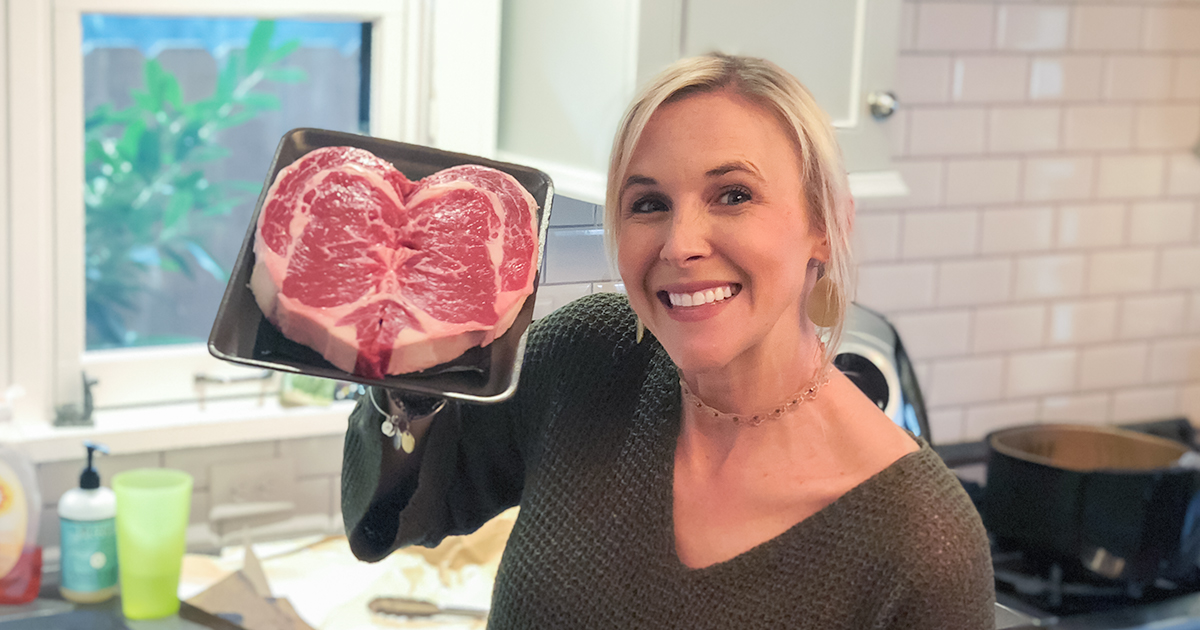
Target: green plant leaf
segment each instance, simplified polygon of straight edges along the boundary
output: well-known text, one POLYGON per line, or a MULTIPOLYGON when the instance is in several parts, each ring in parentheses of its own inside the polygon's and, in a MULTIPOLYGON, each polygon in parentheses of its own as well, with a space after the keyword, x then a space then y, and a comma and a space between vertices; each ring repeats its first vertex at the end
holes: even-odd
POLYGON ((193 206, 194 194, 190 191, 177 189, 168 202, 163 214, 163 230, 165 231, 174 228, 181 218, 185 217, 191 210, 193 206))
POLYGON ((96 131, 102 131, 104 125, 119 125, 126 124, 141 118, 142 113, 139 107, 133 106, 120 110, 113 110, 107 104, 103 104, 93 111, 93 115, 98 114, 101 108, 107 108, 104 114, 105 117, 103 121, 97 120, 95 126, 89 128, 85 122, 85 133, 92 133, 96 131))
POLYGON ((181 87, 175 75, 166 71, 157 59, 146 60, 144 68, 146 87, 154 104, 153 108, 146 108, 156 110, 152 113, 158 114, 169 103, 177 112, 183 108, 181 87))
POLYGON ((173 180, 172 184, 175 188, 192 192, 196 191, 198 184, 204 180, 204 172, 201 170, 195 170, 178 176, 173 180))
POLYGON ((259 68, 270 49, 270 42, 275 32, 275 22, 271 20, 260 20, 256 24, 251 34, 246 51, 245 64, 245 72, 249 74, 259 68))
POLYGON ((90 168, 94 167, 98 172, 104 164, 109 163, 109 156, 104 147, 102 141, 95 139, 90 139, 85 141, 85 148, 84 153, 85 165, 90 168))
POLYGON ((164 73, 163 82, 163 94, 165 101, 171 104, 175 111, 182 111, 184 106, 182 96, 182 92, 180 84, 177 78, 173 74, 164 73))
POLYGON ((199 120, 190 120, 185 124, 183 128, 179 133, 175 141, 174 151, 177 159, 181 161, 188 159, 191 152, 198 147, 203 145, 204 141, 199 136, 199 131, 203 127, 203 123, 199 120))
POLYGON ((190 240, 185 243, 188 250, 195 259, 198 265, 216 279, 224 282, 228 282, 229 278, 227 273, 211 256, 199 243, 190 240))
POLYGON ((264 61, 264 65, 273 65, 290 55, 300 47, 301 43, 300 39, 292 39, 282 44, 268 53, 264 61))
POLYGON ((148 181, 152 180, 159 169, 162 165, 161 146, 159 139, 159 133, 157 129, 147 129, 140 136, 138 142, 137 157, 133 162, 135 171, 148 181))
POLYGON ((131 95, 137 107, 146 112, 152 112, 158 110, 159 106, 158 102, 150 92, 143 90, 133 90, 131 95))
POLYGON ((120 140, 116 146, 117 153, 123 159, 134 163, 138 158, 138 154, 142 136, 146 130, 146 126, 144 122, 140 120, 136 120, 126 125, 120 140))
POLYGON ((308 77, 307 73, 301 68, 297 67, 286 67, 284 68, 270 69, 264 70, 264 78, 269 81, 291 84, 305 82, 308 77))
POLYGON ((166 271, 176 271, 181 273, 191 280, 195 280, 194 274, 188 261, 180 252, 169 246, 164 245, 159 248, 160 252, 164 255, 161 267, 166 271))
POLYGON ((278 96, 272 94, 260 92, 251 92, 242 97, 241 103, 247 107, 256 110, 254 114, 264 110, 277 110, 281 108, 281 102, 278 96))
POLYGON ((144 65, 144 78, 147 92, 153 100, 154 106, 147 109, 159 110, 163 104, 167 101, 167 78, 166 80, 167 73, 156 59, 148 59, 144 65))
POLYGON ((95 129, 95 128, 109 123, 111 118, 113 109, 110 104, 104 103, 94 109, 85 119, 85 132, 95 129))
POLYGON ((255 118, 259 112, 251 108, 239 108, 238 110, 228 115, 217 123, 218 129, 224 129, 237 126, 255 118))
POLYGON ((168 257, 162 259, 160 267, 164 272, 170 272, 183 273, 184 269, 180 267, 179 263, 174 259, 168 257))
POLYGON ((222 105, 229 102, 238 82, 240 59, 239 51, 230 51, 226 56, 225 62, 218 75, 217 85, 211 100, 211 105, 214 112, 220 109, 222 105))

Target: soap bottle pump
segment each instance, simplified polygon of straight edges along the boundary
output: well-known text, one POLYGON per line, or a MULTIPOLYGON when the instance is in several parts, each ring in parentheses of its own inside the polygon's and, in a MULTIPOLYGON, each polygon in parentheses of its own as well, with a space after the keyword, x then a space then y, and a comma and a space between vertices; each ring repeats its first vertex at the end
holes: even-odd
POLYGON ((115 518, 116 512, 116 498, 113 490, 100 486, 100 477, 93 464, 94 451, 109 453, 106 446, 84 441, 87 452, 87 464, 81 473, 79 486, 64 493, 58 504, 61 529, 61 575, 60 592, 65 599, 80 603, 93 603, 105 601, 117 593, 117 564, 115 518))

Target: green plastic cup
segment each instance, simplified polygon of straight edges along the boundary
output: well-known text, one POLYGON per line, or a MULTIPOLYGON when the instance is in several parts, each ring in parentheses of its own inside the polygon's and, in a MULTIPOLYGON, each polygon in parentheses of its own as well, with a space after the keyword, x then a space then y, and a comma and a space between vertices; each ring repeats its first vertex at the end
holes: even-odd
POLYGON ((176 614, 180 606, 178 591, 193 484, 192 477, 183 471, 159 468, 145 468, 118 473, 111 479, 117 502, 116 525, 119 581, 123 614, 129 619, 156 619, 176 614))

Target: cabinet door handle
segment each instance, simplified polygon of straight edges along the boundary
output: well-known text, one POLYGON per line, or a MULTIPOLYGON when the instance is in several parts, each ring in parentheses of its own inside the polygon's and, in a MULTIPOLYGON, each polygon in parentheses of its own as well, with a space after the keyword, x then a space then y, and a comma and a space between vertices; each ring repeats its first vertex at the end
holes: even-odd
POLYGON ((873 117, 878 120, 882 120, 886 119, 895 113, 899 106, 899 102, 894 93, 887 91, 885 92, 873 92, 869 94, 867 100, 870 112, 873 117))

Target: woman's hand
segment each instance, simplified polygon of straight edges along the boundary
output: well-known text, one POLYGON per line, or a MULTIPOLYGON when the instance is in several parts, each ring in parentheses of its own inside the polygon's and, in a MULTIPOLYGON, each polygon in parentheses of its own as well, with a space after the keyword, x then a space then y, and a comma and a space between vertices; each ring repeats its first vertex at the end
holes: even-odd
POLYGON ((371 390, 372 401, 387 417, 382 421, 381 429, 384 434, 392 438, 395 449, 410 453, 414 451, 417 443, 424 437, 433 419, 446 405, 446 398, 423 396, 402 390, 381 388, 371 390), (386 407, 379 405, 375 391, 383 391, 386 402, 386 407))

